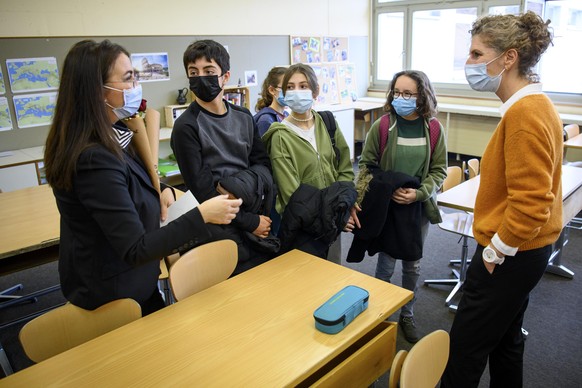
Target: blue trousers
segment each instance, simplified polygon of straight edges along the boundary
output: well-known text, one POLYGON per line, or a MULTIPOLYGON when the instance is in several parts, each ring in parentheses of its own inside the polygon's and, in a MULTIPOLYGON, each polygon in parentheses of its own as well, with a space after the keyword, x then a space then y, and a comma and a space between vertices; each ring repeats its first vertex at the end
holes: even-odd
POLYGON ((504 264, 496 266, 492 274, 487 271, 482 259, 483 246, 478 246, 467 271, 467 276, 462 288, 463 293, 450 332, 450 354, 447 366, 441 382, 441 388, 477 387, 488 360, 490 375, 490 387, 523 387, 523 364, 524 338, 521 330, 530 292, 543 276, 553 247, 549 245, 538 249, 520 252, 512 257, 506 257, 504 264))

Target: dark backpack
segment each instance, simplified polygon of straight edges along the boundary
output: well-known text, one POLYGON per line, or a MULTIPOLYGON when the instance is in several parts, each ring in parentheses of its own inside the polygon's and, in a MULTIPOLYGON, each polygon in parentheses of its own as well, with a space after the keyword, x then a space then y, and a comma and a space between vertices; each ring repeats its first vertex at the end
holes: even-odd
MULTIPOLYGON (((378 162, 379 163, 385 149, 386 145, 388 141, 390 122, 390 114, 386 114, 381 117, 380 122, 379 134, 380 138, 380 149, 379 153, 378 162)), ((431 160, 434 153, 434 151, 440 132, 440 124, 436 118, 431 118, 429 122, 429 128, 430 146, 431 154, 430 152, 431 160)))
POLYGON ((340 157, 340 152, 336 145, 335 137, 335 133, 337 129, 336 124, 335 117, 331 111, 318 111, 319 115, 321 116, 323 120, 329 135, 332 145, 332 149, 334 150, 336 158, 336 163, 339 163, 340 157))

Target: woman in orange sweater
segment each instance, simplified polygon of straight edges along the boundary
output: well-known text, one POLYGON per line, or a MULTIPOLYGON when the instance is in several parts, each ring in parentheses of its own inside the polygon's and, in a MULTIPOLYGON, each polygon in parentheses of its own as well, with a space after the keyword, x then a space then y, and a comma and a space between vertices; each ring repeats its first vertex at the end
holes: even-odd
POLYGON ((521 328, 530 293, 543 275, 552 251, 552 244, 559 236, 562 226, 562 193, 561 189, 562 141, 562 123, 550 99, 543 92, 537 76, 531 71, 552 41, 552 35, 546 23, 531 11, 521 15, 507 15, 485 16, 475 21, 471 29, 472 41, 464 72, 470 85, 474 90, 494 92, 502 102, 500 112, 502 117, 483 154, 479 192, 476 199, 473 232, 478 244, 463 287, 463 295, 450 332, 451 340, 450 358, 440 387, 477 387, 488 360, 492 386, 522 387, 523 382, 523 360, 524 340, 521 328))

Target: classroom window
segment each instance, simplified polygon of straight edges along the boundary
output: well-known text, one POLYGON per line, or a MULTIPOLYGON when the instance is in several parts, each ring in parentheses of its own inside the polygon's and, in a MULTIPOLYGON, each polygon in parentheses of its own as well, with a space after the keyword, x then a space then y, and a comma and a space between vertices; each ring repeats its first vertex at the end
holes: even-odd
POLYGON ((538 71, 545 90, 549 92, 563 93, 582 92, 582 78, 580 74, 580 65, 579 61, 580 43, 582 39, 582 1, 570 0, 568 1, 550 1, 546 2, 544 19, 550 19, 554 30, 554 45, 550 46, 540 62, 538 71))
POLYGON ((373 4, 374 19, 373 57, 371 88, 385 91, 394 73, 404 69, 417 69, 425 71, 433 83, 438 93, 466 96, 478 96, 478 92, 472 91, 465 80, 464 67, 470 45, 470 36, 469 31, 474 20, 483 14, 519 14, 523 3, 527 9, 541 14, 543 18, 552 20, 550 25, 554 30, 554 45, 549 48, 536 70, 540 77, 546 92, 550 93, 554 101, 567 102, 579 100, 582 87, 582 77, 575 77, 579 72, 579 63, 573 59, 582 39, 582 0, 450 0, 446 2, 434 0, 377 0, 373 4))
POLYGON ((404 19, 404 12, 391 12, 378 15, 378 63, 376 75, 378 79, 385 80, 390 80, 395 72, 400 71, 403 67, 404 49, 403 45, 404 41, 403 35, 404 19))
POLYGON ((464 68, 470 45, 470 36, 467 32, 477 17, 477 7, 463 8, 419 11, 413 12, 412 19, 412 35, 411 68, 423 70, 432 82, 441 83, 466 83, 464 68))

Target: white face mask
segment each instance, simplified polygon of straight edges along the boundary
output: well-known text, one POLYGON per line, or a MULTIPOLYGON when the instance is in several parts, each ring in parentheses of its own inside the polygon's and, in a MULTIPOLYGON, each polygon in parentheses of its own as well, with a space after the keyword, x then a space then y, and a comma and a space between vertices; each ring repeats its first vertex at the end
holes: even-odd
POLYGON ((114 88, 104 85, 105 88, 112 90, 123 92, 124 103, 123 107, 116 108, 107 103, 106 103, 112 110, 119 120, 123 120, 124 119, 132 116, 137 113, 142 101, 142 88, 140 83, 133 88, 127 89, 118 89, 114 88))
POLYGON ((502 56, 502 54, 488 62, 475 64, 465 64, 465 72, 466 78, 471 88, 477 91, 482 91, 497 92, 501 83, 502 75, 505 70, 505 67, 499 75, 492 77, 487 74, 487 66, 502 56))
POLYGON ((301 114, 307 112, 311 107, 314 102, 312 92, 311 90, 287 90, 285 94, 284 101, 287 106, 294 112, 301 114))

